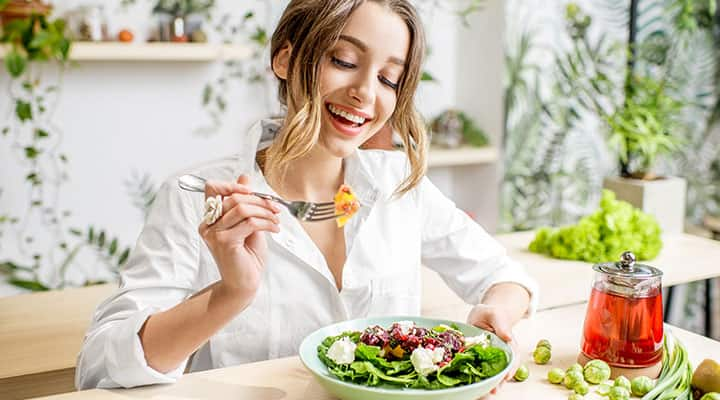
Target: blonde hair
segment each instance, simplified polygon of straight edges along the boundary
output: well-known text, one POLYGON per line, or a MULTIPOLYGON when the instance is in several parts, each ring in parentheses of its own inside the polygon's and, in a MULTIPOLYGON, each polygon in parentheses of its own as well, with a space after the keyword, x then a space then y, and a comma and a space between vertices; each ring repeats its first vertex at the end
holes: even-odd
POLYGON ((292 108, 296 112, 263 156, 265 171, 274 171, 283 177, 291 161, 308 154, 319 139, 323 106, 318 84, 321 63, 324 55, 338 40, 342 31, 352 12, 366 1, 371 1, 383 5, 401 17, 406 24, 410 33, 410 45, 404 73, 398 85, 396 107, 390 119, 391 126, 401 137, 410 166, 410 172, 396 190, 396 194, 403 195, 418 185, 426 170, 427 140, 424 122, 414 105, 414 94, 421 78, 421 67, 425 51, 425 35, 420 19, 414 7, 406 0, 292 0, 285 10, 271 39, 271 63, 288 42, 292 47, 286 81, 279 78, 278 96, 281 103, 287 106, 286 99, 290 99, 292 108), (293 95, 288 97, 291 89, 293 95))

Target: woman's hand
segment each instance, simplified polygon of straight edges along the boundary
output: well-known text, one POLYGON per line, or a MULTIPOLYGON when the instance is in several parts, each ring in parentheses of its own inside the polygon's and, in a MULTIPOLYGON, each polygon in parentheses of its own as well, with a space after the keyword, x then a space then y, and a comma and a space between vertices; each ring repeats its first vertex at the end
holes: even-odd
MULTIPOLYGON (((519 367, 518 346, 516 341, 512 333, 512 328, 514 321, 509 312, 498 306, 492 305, 481 304, 474 307, 470 312, 468 319, 468 323, 494 333, 501 339, 505 341, 513 350, 515 357, 508 373, 503 382, 507 380, 512 380, 516 371, 519 367)), ((495 394, 502 385, 502 381, 499 386, 493 389, 490 393, 495 394)))
POLYGON ((215 260, 221 276, 222 289, 231 294, 230 298, 249 300, 254 296, 259 286, 267 251, 267 245, 263 232, 279 232, 278 219, 279 207, 271 202, 252 195, 247 176, 243 175, 238 178, 237 183, 212 181, 206 182, 205 199, 219 195, 223 198, 223 214, 217 221, 209 225, 204 222, 200 224, 199 231, 215 260))

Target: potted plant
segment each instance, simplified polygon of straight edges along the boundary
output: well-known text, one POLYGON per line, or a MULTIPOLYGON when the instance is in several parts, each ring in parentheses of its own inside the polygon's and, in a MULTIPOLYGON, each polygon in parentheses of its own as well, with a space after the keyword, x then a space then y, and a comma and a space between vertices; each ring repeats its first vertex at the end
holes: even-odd
POLYGON ((632 0, 630 5, 629 32, 628 42, 616 48, 627 50, 628 54, 623 82, 615 87, 608 76, 610 65, 596 53, 601 46, 603 37, 597 45, 588 43, 587 30, 592 20, 573 2, 568 5, 566 11, 568 27, 575 48, 578 52, 589 53, 593 66, 586 66, 576 60, 569 59, 566 69, 583 71, 584 76, 571 83, 583 97, 587 108, 598 116, 606 128, 608 146, 617 156, 619 175, 604 178, 603 186, 615 192, 618 198, 626 201, 646 212, 655 216, 664 233, 682 232, 684 228, 686 182, 683 178, 657 175, 657 160, 680 149, 681 141, 677 130, 681 125, 677 122, 685 104, 675 98, 669 85, 672 63, 666 61, 672 58, 672 47, 661 37, 654 43, 637 43, 636 37, 638 1, 632 0), (646 64, 641 73, 635 65, 640 60, 646 64))
POLYGON ((193 15, 202 14, 208 14, 215 5, 215 0, 158 0, 152 11, 153 13, 164 17, 160 23, 160 40, 167 40, 175 42, 187 42, 192 32, 188 26, 188 17, 193 15))

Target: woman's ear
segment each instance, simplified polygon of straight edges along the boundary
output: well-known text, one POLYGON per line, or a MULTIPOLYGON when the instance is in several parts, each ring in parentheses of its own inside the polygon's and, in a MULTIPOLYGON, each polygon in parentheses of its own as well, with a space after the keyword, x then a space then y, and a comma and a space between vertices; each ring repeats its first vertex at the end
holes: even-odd
POLYGON ((289 60, 291 55, 292 49, 292 45, 288 42, 280 49, 273 59, 272 64, 272 69, 276 76, 280 79, 287 80, 288 71, 289 67, 289 60))

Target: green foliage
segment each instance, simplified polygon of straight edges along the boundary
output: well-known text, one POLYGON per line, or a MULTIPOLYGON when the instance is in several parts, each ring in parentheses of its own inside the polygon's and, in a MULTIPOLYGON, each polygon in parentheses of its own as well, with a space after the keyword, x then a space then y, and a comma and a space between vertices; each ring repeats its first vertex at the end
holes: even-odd
POLYGON ((595 263, 617 260, 624 251, 633 251, 638 259, 647 260, 654 259, 662 248, 661 231, 654 217, 635 208, 628 203, 616 200, 613 192, 604 189, 599 209, 594 213, 581 219, 577 224, 556 229, 544 228, 538 230, 534 239, 529 246, 530 251, 549 255, 556 258, 587 261, 595 263))
POLYGON ((629 171, 647 172, 654 166, 658 156, 671 154, 678 149, 681 141, 674 131, 678 126, 677 118, 682 107, 682 103, 669 96, 663 84, 650 77, 635 76, 632 80, 632 93, 627 99, 623 107, 616 108, 614 113, 606 117, 606 121, 610 129, 608 140, 610 147, 616 150, 622 163, 629 166, 629 171))
POLYGON ((153 8, 152 13, 167 14, 175 16, 186 16, 194 14, 209 14, 215 4, 215 0, 158 0, 153 8))

